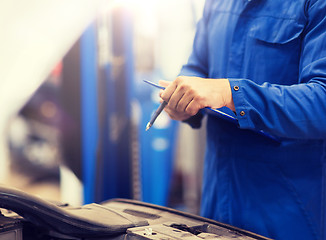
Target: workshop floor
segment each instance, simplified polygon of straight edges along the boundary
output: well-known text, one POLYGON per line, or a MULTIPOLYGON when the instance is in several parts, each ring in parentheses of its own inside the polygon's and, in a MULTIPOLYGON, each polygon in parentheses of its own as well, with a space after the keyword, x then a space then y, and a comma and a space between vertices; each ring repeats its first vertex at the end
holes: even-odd
POLYGON ((31 194, 38 196, 46 200, 55 201, 59 201, 61 200, 60 193, 60 185, 58 180, 52 179, 47 179, 35 181, 30 177, 24 174, 22 174, 12 169, 11 168, 7 177, 4 182, 4 186, 5 185, 9 187, 13 187, 28 193, 31 194))

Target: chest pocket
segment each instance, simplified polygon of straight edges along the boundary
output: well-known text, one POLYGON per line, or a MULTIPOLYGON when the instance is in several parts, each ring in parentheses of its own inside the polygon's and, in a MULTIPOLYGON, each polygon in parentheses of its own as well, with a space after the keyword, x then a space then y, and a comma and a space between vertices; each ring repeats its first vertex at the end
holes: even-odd
POLYGON ((301 48, 302 34, 304 29, 304 25, 299 23, 293 19, 285 19, 269 17, 258 17, 253 20, 248 29, 245 47, 244 68, 244 73, 248 78, 255 79, 254 81, 258 83, 268 82, 278 84, 282 84, 286 85, 298 83, 298 72, 301 53, 301 48), (251 63, 259 63, 254 65, 251 63))
POLYGON ((265 42, 277 44, 284 44, 289 42, 295 39, 299 38, 303 31, 304 25, 299 23, 293 19, 280 19, 269 17, 257 17, 253 22, 249 31, 248 36, 265 42))

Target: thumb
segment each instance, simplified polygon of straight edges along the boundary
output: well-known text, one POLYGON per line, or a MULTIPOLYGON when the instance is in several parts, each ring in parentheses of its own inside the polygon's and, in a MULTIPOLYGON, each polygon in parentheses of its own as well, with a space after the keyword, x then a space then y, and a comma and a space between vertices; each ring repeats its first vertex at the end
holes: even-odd
POLYGON ((160 81, 158 82, 160 86, 166 87, 172 82, 170 81, 162 80, 158 80, 160 81))

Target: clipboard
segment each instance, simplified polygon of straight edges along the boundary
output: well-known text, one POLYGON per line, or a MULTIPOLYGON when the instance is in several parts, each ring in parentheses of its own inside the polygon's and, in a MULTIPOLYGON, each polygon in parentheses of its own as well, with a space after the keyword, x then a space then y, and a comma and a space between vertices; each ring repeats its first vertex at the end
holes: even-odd
MULTIPOLYGON (((238 125, 238 121, 235 114, 228 108, 226 107, 224 107, 217 109, 212 108, 208 107, 203 108, 205 109, 201 109, 206 113, 218 117, 238 125)), ((261 130, 251 130, 261 135, 277 142, 280 143, 280 140, 276 137, 261 130)), ((153 82, 146 80, 142 80, 146 83, 157 88, 164 90, 166 88, 153 82)))

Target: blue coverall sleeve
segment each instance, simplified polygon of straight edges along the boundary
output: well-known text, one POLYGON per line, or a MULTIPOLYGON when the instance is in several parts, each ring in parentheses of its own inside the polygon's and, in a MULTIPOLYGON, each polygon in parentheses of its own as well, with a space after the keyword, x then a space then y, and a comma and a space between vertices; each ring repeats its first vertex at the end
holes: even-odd
MULTIPOLYGON (((239 127, 243 129, 261 130, 270 134, 281 137, 303 139, 319 139, 326 138, 326 1, 322 0, 312 0, 307 2, 305 13, 307 21, 304 30, 301 34, 302 42, 298 76, 294 76, 296 84, 289 85, 273 84, 276 79, 264 79, 264 84, 259 84, 251 79, 229 78, 239 127)), ((210 16, 210 1, 206 1, 203 17, 198 23, 196 36, 194 40, 193 50, 188 62, 182 69, 180 75, 204 77, 210 77, 210 69, 208 57, 210 53, 207 42, 209 29, 206 29, 210 16)), ((226 78, 231 76, 220 76, 226 78)), ((190 123, 194 120, 190 119, 190 123)))
POLYGON ((203 16, 197 24, 195 37, 192 52, 188 60, 187 64, 183 66, 179 75, 189 76, 193 76, 207 78, 208 76, 208 65, 207 56, 208 52, 207 45, 208 47, 207 40, 207 23, 209 16, 209 1, 205 1, 203 16))
MULTIPOLYGON (((206 1, 204 8, 203 18, 198 22, 197 26, 197 30, 194 41, 194 45, 193 50, 187 64, 183 66, 181 70, 180 75, 189 76, 194 76, 206 78, 208 76, 207 73, 208 66, 207 59, 203 56, 207 56, 207 37, 206 26, 205 22, 207 21, 209 9, 208 2, 210 1, 206 1)), ((203 115, 200 111, 197 114, 184 121, 184 122, 189 124, 192 128, 200 128, 203 115)))
MULTIPOLYGON (((206 23, 209 16, 209 1, 205 1, 203 16, 197 24, 197 29, 195 37, 193 46, 193 50, 188 60, 187 64, 183 66, 181 70, 179 75, 188 76, 194 76, 198 77, 207 78, 208 76, 208 64, 206 56, 208 51, 207 46, 207 33, 206 28, 207 24, 206 23)), ((197 114, 184 121, 184 122, 189 124, 192 128, 200 128, 203 115, 200 111, 197 114)))
POLYGON ((305 28, 303 35, 298 84, 288 86, 266 83, 259 85, 248 79, 230 79, 231 88, 236 111, 240 128, 262 130, 271 134, 282 137, 302 139, 322 139, 326 138, 326 1, 322 0, 317 0, 308 7, 306 11, 308 22, 305 28))

